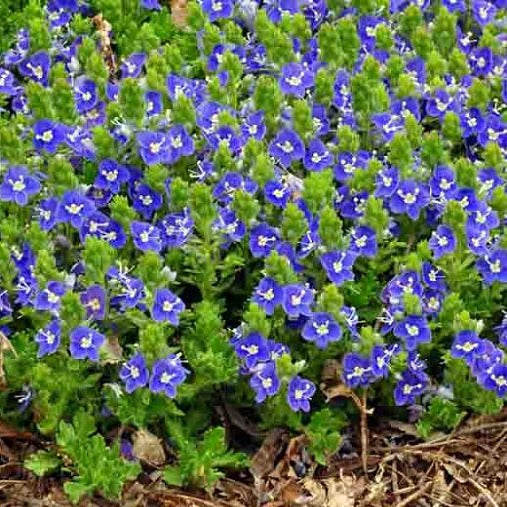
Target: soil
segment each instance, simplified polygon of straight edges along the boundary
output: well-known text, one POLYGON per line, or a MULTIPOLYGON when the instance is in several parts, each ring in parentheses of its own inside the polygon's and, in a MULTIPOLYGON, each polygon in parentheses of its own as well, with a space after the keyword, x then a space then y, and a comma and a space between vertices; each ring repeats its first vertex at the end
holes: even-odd
MULTIPOLYGON (((376 422, 375 428, 367 428, 366 448, 361 450, 361 433, 359 429, 345 437, 339 452, 330 457, 327 466, 316 465, 307 453, 304 435, 292 437, 283 429, 275 429, 265 436, 262 444, 252 456, 250 470, 228 474, 210 491, 170 488, 163 483, 160 469, 148 466, 136 482, 126 485, 121 502, 111 502, 97 495, 80 503, 81 507, 343 507, 440 507, 477 507, 482 506, 507 507, 507 409, 494 417, 472 417, 450 434, 437 434, 425 442, 418 438, 413 425, 391 420, 376 422)), ((21 466, 23 457, 44 445, 34 435, 18 432, 0 422, 0 506, 5 507, 70 507, 62 488, 64 477, 36 477, 21 466)))

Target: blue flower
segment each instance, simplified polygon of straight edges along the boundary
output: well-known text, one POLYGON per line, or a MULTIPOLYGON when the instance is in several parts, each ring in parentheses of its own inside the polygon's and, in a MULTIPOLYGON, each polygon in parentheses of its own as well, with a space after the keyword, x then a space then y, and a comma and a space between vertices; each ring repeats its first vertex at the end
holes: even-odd
POLYGON ((71 225, 77 228, 80 228, 87 217, 93 213, 95 209, 93 202, 79 192, 74 190, 70 190, 65 192, 59 204, 57 211, 57 220, 60 222, 70 222, 71 225))
POLYGON ((141 7, 150 10, 160 10, 161 8, 160 3, 159 5, 159 0, 140 0, 140 3, 141 7))
POLYGON ((152 250, 159 253, 163 246, 162 242, 161 233, 159 228, 147 222, 135 221, 131 221, 130 228, 135 246, 142 251, 152 250))
POLYGON ((98 188, 94 186, 90 186, 87 191, 85 195, 94 203, 97 208, 103 208, 107 206, 112 199, 114 195, 110 190, 106 190, 98 188))
POLYGON ((186 208, 182 211, 167 215, 158 222, 158 226, 161 231, 162 239, 166 248, 176 248, 181 246, 187 242, 193 230, 194 222, 191 216, 189 208, 186 208))
POLYGON ((162 392, 170 398, 174 398, 176 395, 176 388, 185 381, 189 371, 183 367, 181 359, 176 355, 172 354, 164 359, 158 360, 153 364, 152 374, 150 379, 149 388, 153 393, 162 392))
POLYGON ((131 393, 138 389, 147 385, 149 380, 149 371, 147 367, 145 359, 141 353, 137 353, 126 362, 122 366, 119 373, 120 378, 125 384, 125 389, 127 393, 131 393))
POLYGON ((481 201, 477 197, 473 188, 458 188, 453 198, 453 199, 457 201, 464 210, 470 213, 471 212, 478 211, 481 205, 481 201))
POLYGON ((162 207, 163 202, 163 198, 161 194, 155 191, 146 184, 142 183, 138 185, 130 192, 133 203, 132 204, 133 208, 137 211, 147 220, 151 220, 154 213, 162 207))
POLYGON ((445 225, 441 225, 433 232, 429 241, 429 246, 433 253, 435 259, 439 259, 444 255, 451 253, 455 250, 457 242, 456 238, 453 231, 449 226, 445 225))
POLYGON ((395 213, 406 213, 412 220, 416 220, 419 216, 421 209, 428 205, 430 198, 429 193, 425 185, 419 182, 412 180, 405 180, 400 183, 397 189, 391 197, 389 203, 391 210, 395 213))
POLYGON ((488 254, 489 250, 490 234, 488 229, 484 227, 479 227, 472 223, 467 223, 465 230, 466 235, 467 239, 467 244, 470 250, 477 255, 484 256, 488 254))
POLYGON ((420 103, 418 99, 414 97, 405 97, 401 99, 392 102, 391 107, 391 113, 398 116, 405 118, 410 114, 419 122, 421 119, 420 103))
POLYGON ((142 159, 147 165, 151 165, 161 163, 167 163, 170 159, 171 149, 166 134, 159 132, 144 131, 137 133, 136 139, 139 146, 139 152, 142 159))
POLYGON ((39 51, 21 62, 18 67, 20 74, 33 80, 45 87, 49 85, 49 72, 51 64, 51 59, 47 52, 39 51))
POLYGON ((483 342, 475 332, 470 330, 464 330, 457 333, 451 347, 451 357, 464 359, 469 366, 471 367, 476 357, 482 355, 485 350, 483 342))
POLYGON ((222 18, 230 18, 233 12, 234 4, 232 0, 202 0, 202 4, 203 11, 207 14, 210 21, 212 22, 222 18))
POLYGON ((503 398, 507 393, 507 365, 499 363, 496 363, 486 374, 482 376, 481 383, 485 389, 489 390, 494 391, 499 398, 503 398))
POLYGON ((83 359, 87 358, 93 361, 99 361, 99 349, 105 341, 105 336, 91 328, 83 326, 78 326, 70 332, 70 344, 69 348, 72 357, 76 359, 83 359))
POLYGON ((460 115, 460 126, 464 137, 468 138, 481 132, 486 128, 486 123, 481 112, 478 108, 471 108, 468 110, 463 111, 460 115))
POLYGON ((447 200, 451 199, 454 195, 457 188, 456 181, 456 177, 454 171, 446 166, 437 166, 434 171, 429 183, 431 195, 435 197, 441 197, 447 200))
POLYGON ((288 184, 284 182, 276 180, 270 180, 265 184, 264 189, 264 195, 267 201, 277 207, 281 208, 285 208, 289 201, 292 194, 292 192, 288 184))
POLYGON ((234 197, 236 191, 241 190, 253 195, 257 190, 257 185, 254 181, 247 177, 243 177, 239 172, 227 172, 214 187, 213 191, 213 195, 221 204, 230 204, 234 197))
POLYGON ((466 9, 466 5, 465 0, 442 0, 442 5, 447 8, 448 12, 464 12, 466 9))
POLYGON ((49 197, 51 198, 44 199, 40 201, 38 206, 36 209, 39 225, 43 231, 48 231, 52 229, 57 222, 57 211, 59 204, 58 198, 53 197, 49 197))
POLYGON ((327 110, 325 105, 319 104, 313 104, 312 111, 312 119, 314 134, 320 137, 325 135, 329 132, 330 128, 330 123, 329 119, 327 115, 327 110))
POLYGON ((220 146, 226 147, 230 153, 234 154, 238 154, 241 149, 242 145, 242 141, 240 137, 236 133, 235 129, 228 125, 224 125, 217 128, 217 129, 207 135, 207 139, 209 143, 214 150, 218 150, 220 146))
POLYGON ((79 5, 80 1, 78 0, 54 0, 55 3, 58 8, 68 10, 72 12, 77 12, 79 8, 79 5))
POLYGON ((278 159, 283 166, 289 167, 293 161, 296 161, 302 159, 304 154, 304 144, 303 142, 296 132, 288 129, 282 129, 271 142, 269 146, 269 151, 270 155, 278 159))
POLYGON ((266 133, 266 126, 264 120, 265 115, 264 111, 257 111, 248 115, 244 122, 241 126, 241 131, 245 139, 246 138, 252 138, 260 141, 263 139, 266 133))
POLYGON ((228 248, 231 242, 239 242, 246 235, 246 228, 245 223, 238 219, 235 212, 226 207, 220 209, 217 220, 213 224, 213 229, 222 232, 224 239, 223 248, 228 248))
POLYGON ((79 233, 81 241, 84 242, 88 236, 96 237, 105 240, 112 246, 117 249, 123 247, 126 242, 126 236, 120 224, 112 220, 102 212, 94 212, 86 218, 80 228, 79 233))
POLYGON ((104 289, 101 285, 96 284, 89 287, 80 295, 80 300, 86 311, 87 318, 100 321, 104 319, 106 314, 106 293, 104 289))
POLYGON ((289 95, 293 95, 300 98, 304 96, 306 90, 314 85, 314 75, 308 68, 301 64, 292 62, 284 65, 281 70, 281 74, 279 81, 280 88, 283 93, 289 95))
POLYGON ((268 362, 259 364, 254 368, 254 372, 249 382, 251 387, 256 393, 255 399, 257 403, 261 403, 268 397, 274 396, 279 391, 280 385, 280 381, 277 375, 275 362, 270 361, 268 362))
POLYGON ((472 0, 472 13, 474 18, 479 25, 484 26, 492 22, 496 16, 497 10, 495 6, 491 3, 485 0, 472 0))
POLYGON ((57 313, 61 304, 61 298, 67 290, 66 286, 62 282, 56 281, 50 281, 45 289, 38 293, 35 299, 34 304, 35 309, 42 311, 49 311, 53 313, 57 313))
POLYGON ((150 117, 160 114, 163 110, 163 96, 161 92, 154 90, 150 90, 145 93, 146 109, 147 116, 150 117))
POLYGON ((0 185, 0 200, 14 202, 21 206, 25 206, 28 202, 29 198, 39 192, 41 188, 41 186, 38 178, 32 176, 24 166, 12 166, 6 172, 0 185))
POLYGON ((367 200, 369 196, 367 191, 361 191, 357 192, 355 191, 345 196, 342 203, 338 208, 340 211, 342 216, 349 219, 354 220, 363 216, 367 200))
MULTIPOLYGON (((480 187, 479 194, 485 191, 487 194, 488 198, 492 196, 493 190, 503 185, 503 181, 494 168, 482 168, 478 173, 478 179, 481 184, 481 189, 480 187)), ((486 209, 492 210, 484 202, 483 207, 486 209)), ((492 226, 495 227, 499 224, 492 226)))
POLYGON ((119 84, 114 82, 108 81, 106 84, 106 96, 108 100, 112 102, 116 102, 118 98, 119 88, 119 84))
POLYGON ((357 255, 362 255, 368 257, 373 257, 377 254, 378 246, 377 248, 376 234, 374 230, 367 226, 359 226, 351 229, 350 250, 357 255))
POLYGON ((262 223, 250 230, 249 246, 251 254, 255 257, 267 257, 271 251, 275 249, 279 241, 279 233, 273 228, 264 223, 262 223))
POLYGON ((410 369, 406 369, 402 374, 394 390, 394 399, 397 406, 411 405, 415 403, 417 397, 423 394, 427 389, 429 382, 427 376, 423 373, 417 373, 410 369))
POLYGON ((401 116, 395 115, 388 113, 376 113, 371 116, 371 119, 374 125, 375 125, 382 135, 383 140, 389 142, 393 140, 395 134, 400 131, 404 129, 404 120, 401 116))
POLYGON ((289 318, 296 318, 301 315, 306 316, 310 316, 312 313, 311 306, 314 300, 314 291, 308 287, 298 284, 291 284, 283 287, 284 297, 282 304, 284 310, 289 318))
POLYGON ((489 285, 496 281, 503 283, 507 283, 507 250, 501 249, 497 249, 487 254, 482 258, 478 259, 476 263, 477 269, 483 278, 484 282, 489 285))
POLYGON ((39 330, 34 339, 39 346, 37 357, 39 358, 56 352, 60 344, 61 332, 61 324, 59 320, 54 319, 43 329, 39 330))
POLYGON ((253 332, 248 335, 237 342, 235 346, 235 351, 237 356, 244 361, 245 366, 249 369, 253 368, 260 362, 270 361, 270 352, 267 340, 260 334, 256 332, 253 332))
POLYGON ((319 224, 317 220, 312 220, 307 231, 301 239, 298 246, 298 258, 302 259, 306 257, 320 245, 321 243, 320 237, 318 233, 319 228, 319 224))
POLYGON ((399 182, 400 177, 399 170, 395 167, 388 167, 379 171, 376 175, 376 189, 374 193, 375 197, 391 197, 397 189, 399 182))
POLYGON ((481 354, 476 354, 471 367, 471 373, 477 377, 478 382, 482 385, 482 379, 486 378, 496 364, 504 362, 504 353, 489 340, 483 338, 481 341, 481 354))
POLYGON ((431 331, 425 317, 414 315, 410 315, 396 324, 393 332, 396 337, 404 339, 407 350, 415 350, 419 344, 431 342, 431 331))
POLYGON ((370 359, 359 354, 355 353, 346 353, 343 359, 343 374, 342 372, 343 379, 346 385, 352 388, 359 387, 366 387, 373 381, 372 369, 370 359))
POLYGON ((37 280, 34 275, 30 272, 25 272, 27 273, 19 274, 15 280, 15 289, 17 296, 15 302, 24 306, 28 306, 32 305, 33 301, 33 297, 37 290, 37 280))
POLYGON ((456 105, 452 97, 446 90, 442 89, 437 89, 434 93, 432 97, 430 97, 426 104, 426 111, 427 115, 436 117, 441 121, 447 112, 456 109, 456 105))
POLYGON ((194 154, 194 142, 190 136, 182 125, 176 125, 167 132, 167 143, 169 152, 168 163, 172 164, 178 161, 183 156, 188 156, 194 154))
POLYGON ((141 73, 146 60, 146 54, 142 53, 135 53, 126 58, 125 58, 121 66, 121 75, 122 79, 127 78, 137 78, 141 73))
POLYGON ((153 320, 158 321, 156 322, 166 321, 170 322, 173 326, 179 326, 179 314, 185 309, 185 305, 181 299, 168 289, 164 288, 156 290, 153 306, 151 312, 153 320))
POLYGON ((10 303, 9 298, 7 291, 4 291, 0 292, 0 318, 7 316, 10 316, 12 313, 12 307, 10 303))
POLYGON ((126 167, 120 164, 116 161, 112 159, 104 159, 99 164, 97 176, 94 182, 95 187, 100 189, 109 190, 115 194, 119 192, 121 185, 127 182, 130 178, 130 174, 126 167))
POLYGON ((360 16, 358 24, 358 30, 359 34, 362 44, 367 51, 371 51, 375 48, 376 38, 376 33, 377 29, 381 24, 385 24, 385 20, 381 17, 373 16, 360 16))
POLYGON ((423 311, 427 314, 431 315, 435 315, 439 313, 442 307, 444 297, 442 293, 431 289, 425 289, 422 300, 423 306, 423 311))
POLYGON ((318 348, 323 349, 327 347, 332 342, 338 341, 342 335, 341 327, 336 322, 330 314, 323 312, 319 313, 314 313, 305 324, 302 331, 302 337, 306 340, 314 343, 318 348))
POLYGON ((14 48, 9 49, 4 55, 4 61, 7 66, 17 65, 23 61, 28 53, 30 46, 30 36, 28 30, 23 28, 18 31, 16 38, 16 42, 14 48))
POLYGON ((13 74, 8 70, 0 67, 0 93, 9 96, 14 96, 19 93, 19 89, 17 85, 16 80, 13 74))
POLYGON ((288 384, 287 401, 291 409, 296 412, 300 410, 304 412, 310 412, 310 401, 316 391, 315 385, 310 381, 299 376, 294 376, 288 384))
POLYGON ((361 150, 355 153, 347 152, 341 152, 338 156, 337 164, 334 170, 334 175, 339 182, 345 182, 353 177, 358 169, 365 169, 370 158, 370 154, 363 150, 361 150))
POLYGON ((64 141, 65 131, 64 126, 47 119, 43 119, 36 122, 33 128, 34 132, 34 147, 38 150, 45 150, 51 153, 55 153, 59 145, 64 141))
POLYGON ((263 308, 267 315, 272 315, 276 307, 282 303, 284 295, 283 289, 277 284, 275 280, 269 277, 261 279, 254 292, 251 300, 263 308))
POLYGON ((135 308, 145 296, 144 286, 143 282, 139 279, 122 274, 113 266, 108 272, 108 277, 118 288, 118 294, 111 298, 111 305, 118 305, 123 312, 126 309, 135 308))
POLYGON ((498 335, 500 344, 504 346, 505 347, 507 347, 507 314, 504 313, 504 317, 500 325, 496 326, 494 329, 497 334, 498 335))
POLYGON ((371 371, 374 376, 379 377, 387 377, 389 373, 389 369, 392 358, 400 352, 402 348, 397 344, 388 346, 384 345, 375 345, 372 349, 370 359, 371 371))
POLYGON ((326 253, 320 257, 320 261, 329 279, 334 283, 339 286, 343 285, 346 281, 350 281, 354 280, 354 274, 352 270, 354 264, 357 257, 357 255, 351 251, 343 251, 339 250, 326 253))
POLYGON ((432 265, 430 262, 424 261, 422 265, 422 279, 425 284, 432 289, 439 292, 445 292, 447 288, 445 281, 445 276, 441 269, 432 265))
POLYGON ((83 76, 80 76, 76 81, 74 89, 74 96, 76 104, 76 108, 79 114, 83 114, 91 110, 97 105, 98 99, 98 89, 97 85, 94 81, 83 76))
POLYGON ((478 228, 482 228, 486 230, 494 229, 500 225, 500 221, 497 212, 493 210, 490 206, 483 202, 480 202, 477 209, 469 213, 467 219, 467 226, 470 226, 478 228))
POLYGON ((315 137, 314 139, 310 140, 308 147, 305 152, 303 163, 306 169, 310 171, 322 171, 333 164, 333 156, 321 140, 315 137))

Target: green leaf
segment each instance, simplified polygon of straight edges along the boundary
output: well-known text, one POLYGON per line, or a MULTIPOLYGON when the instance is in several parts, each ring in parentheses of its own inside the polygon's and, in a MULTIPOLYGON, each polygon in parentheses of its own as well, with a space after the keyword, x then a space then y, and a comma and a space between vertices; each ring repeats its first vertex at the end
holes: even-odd
POLYGON ((61 463, 60 458, 51 452, 41 450, 31 455, 25 460, 24 465, 27 469, 31 471, 36 475, 40 477, 53 470, 57 468, 61 463))
POLYGON ((182 486, 184 483, 184 478, 181 469, 177 466, 169 466, 164 469, 163 474, 163 478, 166 483, 170 485, 177 486, 182 486))
POLYGON ((63 487, 64 491, 70 499, 72 503, 76 503, 85 495, 91 493, 93 490, 93 486, 84 484, 80 482, 72 481, 65 482, 63 487))

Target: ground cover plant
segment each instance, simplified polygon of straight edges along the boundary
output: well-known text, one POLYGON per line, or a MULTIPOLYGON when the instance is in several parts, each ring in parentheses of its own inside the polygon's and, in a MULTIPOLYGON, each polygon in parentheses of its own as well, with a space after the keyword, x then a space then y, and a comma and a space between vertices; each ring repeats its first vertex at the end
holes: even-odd
POLYGON ((141 430, 165 440, 174 453, 159 463, 167 483, 211 487, 225 470, 248 466, 247 448, 230 449, 216 407, 222 402, 263 430, 282 426, 308 437, 310 454, 322 465, 339 448, 342 428, 371 408, 416 420, 420 436, 454 428, 467 414, 500 412, 506 392, 507 300, 507 115, 506 2, 480 0, 404 1, 362 0, 205 1, 188 3, 185 28, 174 25, 168 7, 157 0, 52 0, 45 5, 32 0, 22 13, 26 23, 2 58, 0 73, 0 368, 2 417, 20 428, 35 429, 55 445, 28 458, 25 466, 41 475, 58 470, 68 478, 64 489, 73 501, 96 492, 113 499, 142 470, 131 435, 141 430), (113 428, 121 428, 118 439, 109 437, 113 428))

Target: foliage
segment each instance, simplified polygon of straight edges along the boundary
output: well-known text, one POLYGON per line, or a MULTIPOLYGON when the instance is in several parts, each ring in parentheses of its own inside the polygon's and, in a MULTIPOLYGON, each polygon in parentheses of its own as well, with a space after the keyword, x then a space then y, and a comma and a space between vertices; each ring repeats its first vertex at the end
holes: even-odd
POLYGON ((54 445, 27 458, 24 465, 39 476, 61 471, 71 477, 64 488, 73 501, 94 493, 118 499, 124 483, 142 470, 129 441, 136 430, 147 430, 175 450, 163 472, 167 483, 211 488, 227 469, 247 466, 247 456, 228 447, 218 415, 227 405, 264 429, 282 426, 306 435, 312 455, 322 465, 340 447, 342 429, 353 420, 356 407, 347 399, 328 407, 319 388, 334 363, 333 389, 358 389, 369 405, 406 415, 416 403, 424 407, 417 427, 422 436, 453 429, 467 413, 492 414, 502 409, 507 391, 507 318, 504 314, 507 291, 507 60, 505 56, 505 2, 500 0, 390 2, 383 0, 268 2, 237 0, 188 2, 184 29, 175 24, 167 2, 152 0, 32 0, 0 4, 6 30, 0 40, 0 343, 2 349, 0 411, 11 424, 39 432, 54 445), (117 443, 104 437, 120 426, 126 429, 117 443))

